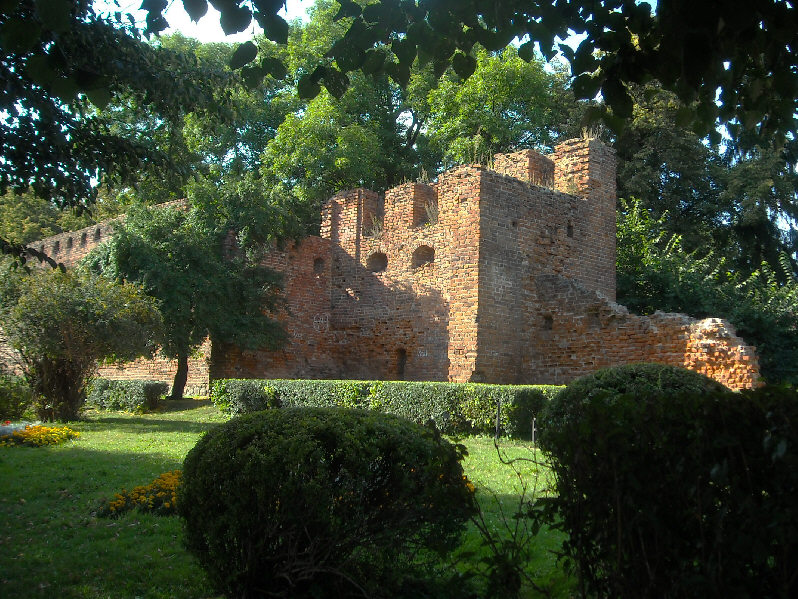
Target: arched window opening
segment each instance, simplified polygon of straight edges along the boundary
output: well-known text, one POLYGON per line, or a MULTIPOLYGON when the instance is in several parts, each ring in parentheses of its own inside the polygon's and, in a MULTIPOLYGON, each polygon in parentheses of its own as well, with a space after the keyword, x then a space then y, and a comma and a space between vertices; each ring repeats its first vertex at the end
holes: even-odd
POLYGON ((412 259, 412 268, 415 269, 434 262, 434 249, 428 246, 420 246, 413 252, 412 259))
POLYGON ((387 255, 381 252, 376 252, 367 257, 366 267, 369 271, 374 272, 380 272, 384 271, 387 267, 388 262, 387 255))

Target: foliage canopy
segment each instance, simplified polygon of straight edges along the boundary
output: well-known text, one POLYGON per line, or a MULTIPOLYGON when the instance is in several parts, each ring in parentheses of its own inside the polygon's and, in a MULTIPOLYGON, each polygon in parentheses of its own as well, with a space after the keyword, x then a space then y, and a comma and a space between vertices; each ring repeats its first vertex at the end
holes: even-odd
POLYGON ((75 420, 85 400, 87 382, 101 360, 128 361, 140 356, 153 354, 161 320, 153 301, 144 295, 138 286, 131 284, 119 284, 81 269, 67 271, 38 269, 29 274, 19 269, 5 272, 0 285, 0 311, 4 332, 11 346, 18 351, 26 377, 36 395, 36 409, 40 419, 75 420))
POLYGON ((113 279, 139 283, 146 293, 156 299, 164 324, 161 342, 164 354, 179 361, 172 392, 173 398, 181 398, 186 381, 189 354, 209 336, 214 342, 233 343, 242 348, 276 347, 284 340, 284 331, 268 314, 277 311, 279 278, 273 271, 250 263, 242 256, 226 249, 227 231, 207 229, 196 211, 170 206, 148 208, 141 206, 129 211, 122 225, 116 228, 112 239, 98 248, 87 259, 87 266, 113 279))

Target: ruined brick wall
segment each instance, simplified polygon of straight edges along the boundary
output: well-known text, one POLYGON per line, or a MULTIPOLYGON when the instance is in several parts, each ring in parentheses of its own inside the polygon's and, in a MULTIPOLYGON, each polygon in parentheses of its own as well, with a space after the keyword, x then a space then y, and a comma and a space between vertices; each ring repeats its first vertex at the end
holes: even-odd
POLYGON ((697 320, 684 315, 658 312, 651 316, 639 316, 574 282, 555 275, 542 275, 535 279, 532 319, 537 323, 527 341, 529 349, 525 362, 525 370, 535 374, 537 381, 554 384, 562 384, 601 368, 637 362, 654 362, 689 368, 707 375, 733 389, 750 388, 758 383, 758 361, 754 350, 738 337, 730 324, 720 319, 697 320))
MULTIPOLYGON (((68 232, 49 237, 29 245, 46 254, 55 261, 68 267, 73 266, 99 245, 110 238, 113 232, 113 225, 116 220, 111 220, 72 232, 68 232)), ((31 261, 35 264, 35 258, 31 261)))
MULTIPOLYGON (((161 381, 168 384, 171 392, 171 388, 177 369, 177 361, 169 359, 162 355, 157 355, 152 359, 140 358, 134 361, 119 365, 105 365, 98 368, 98 376, 115 380, 152 380, 161 381)), ((209 383, 211 348, 210 340, 206 340, 188 360, 188 374, 184 394, 189 397, 195 397, 208 396, 210 392, 209 383)))
MULTIPOLYGON (((289 337, 284 349, 248 351, 217 344, 189 369, 199 390, 214 378, 342 378, 471 381, 506 383, 564 383, 603 366, 649 361, 685 366, 703 372, 735 389, 754 385, 759 377, 756 355, 722 320, 695 321, 683 315, 634 316, 615 303, 615 154, 598 140, 582 139, 563 142, 549 158, 529 150, 494 157, 493 169, 472 164, 443 173, 435 184, 407 183, 380 195, 362 188, 335 194, 323 207, 321 235, 267 255, 264 264, 285 274, 285 309, 280 316, 289 337)), ((107 373, 113 378, 143 376, 164 380, 166 363, 155 361, 107 373)), ((65 250, 69 242, 60 236, 43 241, 65 250)), ((76 232, 68 249, 81 248, 82 232, 76 232)))

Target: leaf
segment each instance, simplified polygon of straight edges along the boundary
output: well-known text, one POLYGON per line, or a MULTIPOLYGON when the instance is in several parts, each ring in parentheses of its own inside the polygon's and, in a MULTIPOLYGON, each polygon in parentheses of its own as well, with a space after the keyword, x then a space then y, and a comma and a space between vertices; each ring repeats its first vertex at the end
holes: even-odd
POLYGON ((336 69, 331 67, 327 67, 323 79, 325 87, 332 96, 336 98, 341 98, 348 88, 349 84, 349 78, 343 73, 336 69))
POLYGON ((71 10, 73 3, 68 0, 36 0, 36 4, 37 12, 44 27, 58 33, 62 33, 70 29, 72 21, 71 10))
POLYGON ((250 25, 252 18, 252 13, 246 8, 235 5, 229 5, 222 7, 220 18, 220 24, 225 34, 229 35, 243 31, 250 25))
POLYGON ((337 0, 341 8, 339 10, 333 18, 333 22, 349 17, 356 17, 360 15, 362 10, 360 6, 355 2, 351 0, 337 0))
POLYGON ((208 10, 208 4, 207 0, 183 0, 183 5, 186 12, 193 22, 197 22, 204 16, 205 16, 208 10))
POLYGON ((112 95, 110 89, 106 87, 87 90, 85 93, 88 98, 97 108, 101 110, 105 109, 112 99, 112 95))
POLYGON ((460 52, 456 52, 452 59, 452 67, 459 77, 464 80, 469 78, 475 70, 477 65, 476 59, 469 55, 464 54, 460 52))
POLYGON ((246 66, 242 68, 241 75, 247 88, 252 89, 256 88, 263 80, 266 74, 265 70, 259 66, 246 66))
POLYGON ((74 100, 78 90, 78 86, 74 79, 70 77, 59 77, 53 81, 50 87, 50 91, 66 103, 70 103, 74 100))
POLYGON ((385 53, 379 50, 373 49, 366 52, 365 59, 361 68, 364 73, 369 74, 375 74, 381 71, 386 59, 385 53))
POLYGON ((586 39, 581 42, 576 51, 572 56, 571 65, 572 73, 576 74, 594 72, 598 64, 593 54, 594 49, 592 44, 586 39))
POLYGON ((612 108, 614 114, 623 119, 631 118, 633 109, 633 102, 623 83, 615 77, 606 78, 601 88, 602 94, 606 103, 612 108))
POLYGON ((588 74, 581 74, 575 78, 572 86, 575 96, 580 99, 594 99, 598 93, 602 83, 601 77, 594 77, 588 74))
POLYGON ((318 95, 321 89, 320 85, 312 79, 310 75, 306 74, 301 76, 297 84, 297 91, 300 98, 305 99, 313 99, 318 95))
POLYGON ((529 40, 520 46, 518 50, 518 54, 520 58, 528 62, 534 59, 534 55, 535 41, 529 40))
POLYGON ((272 41, 279 44, 286 44, 288 40, 289 25, 281 16, 274 14, 262 14, 259 23, 263 28, 265 36, 272 41))
POLYGON ((41 26, 34 20, 19 19, 15 18, 4 23, 0 29, 0 42, 5 52, 25 53, 31 50, 39 42, 41 34, 41 26))
POLYGON ((165 10, 167 6, 167 0, 143 0, 140 9, 149 13, 155 13, 159 14, 165 10))
POLYGON ((0 0, 0 14, 10 15, 13 11, 14 12, 20 3, 20 0, 0 0))
POLYGON ((236 70, 253 61, 257 55, 257 46, 250 40, 239 45, 234 52, 230 59, 229 65, 231 69, 236 70))
POLYGON ((54 69, 50 66, 48 57, 41 55, 35 55, 28 59, 25 66, 25 74, 35 83, 45 87, 50 85, 57 75, 54 69))
POLYGON ((264 57, 261 62, 261 67, 264 71, 264 72, 269 74, 276 79, 284 79, 287 75, 287 71, 285 65, 279 59, 272 57, 264 57))

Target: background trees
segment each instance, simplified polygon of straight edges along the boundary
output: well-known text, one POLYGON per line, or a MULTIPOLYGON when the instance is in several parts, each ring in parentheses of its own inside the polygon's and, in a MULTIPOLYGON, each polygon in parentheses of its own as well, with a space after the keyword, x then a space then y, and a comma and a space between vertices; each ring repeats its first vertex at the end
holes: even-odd
MULTIPOLYGON (((155 151, 146 130, 121 132, 96 113, 123 96, 130 106, 145 107, 158 117, 150 124, 156 127, 192 112, 221 112, 224 97, 214 93, 228 82, 231 73, 198 68, 194 57, 141 41, 137 28, 123 22, 119 12, 114 20, 98 16, 89 0, 23 0, 7 3, 0 9, 0 153, 0 194, 31 191, 57 208, 75 207, 82 209, 91 206, 97 195, 97 180, 107 178, 130 183, 146 171, 154 170, 167 177, 175 170, 167 154, 155 151)), ((0 236, 0 251, 23 255, 23 247, 0 236)))
POLYGON ((35 406, 39 419, 76 420, 85 399, 86 385, 99 360, 127 361, 153 352, 160 325, 160 317, 153 301, 132 284, 117 284, 79 268, 65 272, 47 269, 26 273, 22 270, 9 270, 6 263, 0 285, 0 313, 4 333, 13 348, 19 352, 26 377, 36 396, 35 406))

